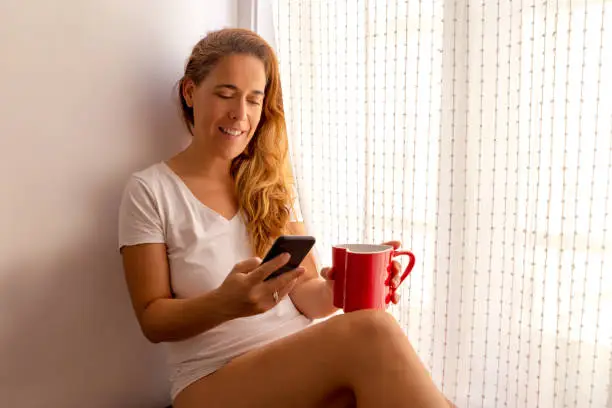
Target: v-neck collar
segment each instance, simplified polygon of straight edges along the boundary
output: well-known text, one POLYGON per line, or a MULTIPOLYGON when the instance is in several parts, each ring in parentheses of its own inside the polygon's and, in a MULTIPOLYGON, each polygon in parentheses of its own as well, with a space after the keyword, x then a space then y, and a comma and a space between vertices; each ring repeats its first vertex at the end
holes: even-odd
POLYGON ((206 205, 201 200, 197 198, 193 192, 187 185, 184 181, 165 161, 162 161, 161 164, 170 175, 179 184, 180 188, 184 190, 192 199, 196 201, 201 208, 227 223, 230 223, 239 218, 240 210, 239 210, 230 218, 228 218, 206 205))

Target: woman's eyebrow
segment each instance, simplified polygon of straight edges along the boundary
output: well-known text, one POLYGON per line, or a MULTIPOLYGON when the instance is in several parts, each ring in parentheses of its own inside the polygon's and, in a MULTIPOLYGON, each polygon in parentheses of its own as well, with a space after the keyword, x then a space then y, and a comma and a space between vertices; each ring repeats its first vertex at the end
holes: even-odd
MULTIPOLYGON (((222 84, 215 86, 215 89, 224 88, 234 91, 239 91, 238 87, 232 84, 222 84)), ((264 92, 260 90, 255 90, 251 92, 254 94, 264 96, 264 92)))

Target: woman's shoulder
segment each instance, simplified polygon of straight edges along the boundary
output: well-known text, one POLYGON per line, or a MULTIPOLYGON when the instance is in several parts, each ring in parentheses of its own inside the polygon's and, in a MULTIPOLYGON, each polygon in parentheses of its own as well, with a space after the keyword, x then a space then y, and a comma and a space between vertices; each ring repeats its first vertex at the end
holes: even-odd
POLYGON ((149 183, 159 179, 161 175, 165 174, 165 162, 160 161, 134 171, 128 176, 128 181, 134 180, 138 180, 149 183))
POLYGON ((134 189, 139 190, 144 188, 153 191, 164 190, 164 185, 166 185, 173 180, 168 173, 167 166, 163 160, 132 172, 127 178, 125 185, 125 190, 132 190, 134 189))

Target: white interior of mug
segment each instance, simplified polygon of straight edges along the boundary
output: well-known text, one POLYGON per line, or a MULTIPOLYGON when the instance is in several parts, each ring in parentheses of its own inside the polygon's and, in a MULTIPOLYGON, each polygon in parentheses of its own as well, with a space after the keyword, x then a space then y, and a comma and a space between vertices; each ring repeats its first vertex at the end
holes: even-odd
POLYGON ((388 245, 359 244, 344 244, 340 245, 336 245, 336 247, 343 248, 352 253, 357 253, 364 254, 385 252, 393 248, 392 246, 388 245))

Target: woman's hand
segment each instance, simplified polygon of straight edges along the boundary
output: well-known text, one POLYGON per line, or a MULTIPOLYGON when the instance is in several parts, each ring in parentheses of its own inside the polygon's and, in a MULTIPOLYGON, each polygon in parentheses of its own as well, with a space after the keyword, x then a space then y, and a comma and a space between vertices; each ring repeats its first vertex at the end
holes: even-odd
POLYGON ((290 258, 290 254, 284 253, 262 265, 260 257, 250 258, 235 265, 217 291, 229 307, 229 312, 235 317, 244 317, 264 313, 273 307, 292 290, 297 280, 305 271, 304 267, 299 267, 278 277, 265 281, 265 278, 286 264, 290 258))
MULTIPOLYGON (((401 264, 397 261, 393 261, 392 263, 390 280, 392 288, 396 288, 399 286, 402 272, 401 268, 401 264)), ((334 271, 332 267, 324 267, 321 271, 321 276, 325 279, 327 284, 329 288, 333 291, 334 271)), ((393 246, 394 249, 398 249, 401 245, 401 241, 391 241, 383 243, 383 245, 393 246)), ((399 303, 400 297, 401 297, 399 293, 395 292, 392 301, 395 304, 399 303)))

